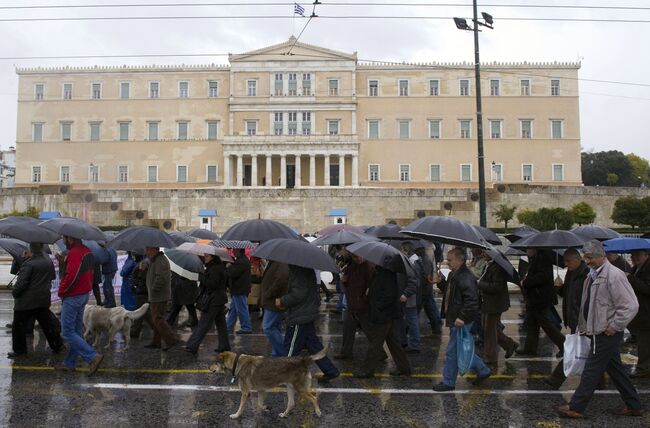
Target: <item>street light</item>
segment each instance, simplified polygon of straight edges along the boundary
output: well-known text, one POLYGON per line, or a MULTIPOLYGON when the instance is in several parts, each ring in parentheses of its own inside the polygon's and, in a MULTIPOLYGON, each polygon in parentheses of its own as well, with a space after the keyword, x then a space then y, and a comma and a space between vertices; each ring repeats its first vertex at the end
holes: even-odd
POLYGON ((456 26, 459 30, 473 31, 474 35, 475 62, 476 101, 478 160, 479 184, 479 198, 480 224, 483 228, 487 226, 486 205, 485 177, 484 158, 483 135, 480 71, 479 42, 478 34, 480 26, 493 29, 493 16, 482 11, 483 22, 478 19, 477 0, 473 0, 473 28, 469 26, 466 19, 460 18, 453 18, 456 26))

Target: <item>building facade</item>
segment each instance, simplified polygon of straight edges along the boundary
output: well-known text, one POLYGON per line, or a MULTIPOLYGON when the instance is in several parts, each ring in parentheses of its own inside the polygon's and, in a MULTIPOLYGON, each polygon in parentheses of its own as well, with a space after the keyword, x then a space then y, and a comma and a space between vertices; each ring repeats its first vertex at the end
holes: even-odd
MULTIPOLYGON (((235 188, 258 187, 288 188, 349 187, 476 187, 478 179, 474 79, 472 64, 424 64, 362 63, 353 55, 290 40, 286 42, 240 55, 231 55, 227 66, 100 67, 49 69, 18 69, 19 81, 16 186, 68 185, 78 188, 235 188)), ((482 64, 486 182, 491 183, 515 183, 581 185, 577 63, 513 64, 482 64)))
POLYGON ((0 150, 0 188, 5 187, 13 187, 15 183, 15 178, 16 152, 15 148, 12 146, 5 150, 0 150))

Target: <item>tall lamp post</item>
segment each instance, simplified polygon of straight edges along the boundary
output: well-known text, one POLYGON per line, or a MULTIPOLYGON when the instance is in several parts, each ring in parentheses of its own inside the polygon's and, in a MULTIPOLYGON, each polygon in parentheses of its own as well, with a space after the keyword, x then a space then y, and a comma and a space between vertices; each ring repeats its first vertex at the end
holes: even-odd
POLYGON ((473 31, 474 35, 475 65, 476 104, 477 128, 478 162, 479 184, 479 195, 480 225, 487 228, 486 203, 485 176, 484 159, 483 133, 482 110, 481 94, 480 71, 479 42, 479 26, 481 26, 493 29, 493 17, 489 14, 482 12, 483 21, 478 20, 477 0, 473 0, 473 27, 469 26, 466 19, 462 18, 453 18, 457 28, 461 30, 473 31))

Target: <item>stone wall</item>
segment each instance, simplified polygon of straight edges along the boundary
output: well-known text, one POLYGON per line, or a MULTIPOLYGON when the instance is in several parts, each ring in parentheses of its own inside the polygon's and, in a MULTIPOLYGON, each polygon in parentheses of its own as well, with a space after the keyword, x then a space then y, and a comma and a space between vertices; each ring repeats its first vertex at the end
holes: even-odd
MULTIPOLYGON (((330 208, 346 208, 348 214, 347 221, 352 224, 383 224, 392 219, 405 225, 421 211, 428 215, 450 215, 475 224, 479 222, 478 201, 476 189, 388 189, 366 188, 295 189, 291 190, 273 189, 229 190, 222 189, 132 190, 75 190, 66 186, 42 186, 38 188, 0 189, 0 213, 36 207, 40 211, 59 211, 64 215, 79 217, 99 225, 131 225, 155 223, 162 225, 166 220, 168 228, 185 230, 199 226, 198 210, 202 208, 215 208, 219 216, 213 220, 213 231, 222 232, 235 222, 258 217, 279 220, 301 231, 312 232, 334 222, 328 215, 330 208)), ((489 226, 502 227, 491 215, 499 204, 515 205, 520 209, 535 209, 543 207, 569 207, 584 200, 597 211, 596 223, 613 227, 610 217, 615 200, 622 196, 650 196, 650 189, 632 188, 502 185, 487 191, 489 226)))

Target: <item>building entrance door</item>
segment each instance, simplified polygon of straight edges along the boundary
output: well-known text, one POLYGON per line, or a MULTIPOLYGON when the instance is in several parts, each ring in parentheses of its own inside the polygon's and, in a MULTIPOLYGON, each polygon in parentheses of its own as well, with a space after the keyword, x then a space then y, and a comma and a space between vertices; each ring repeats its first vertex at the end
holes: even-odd
POLYGON ((295 165, 286 165, 286 174, 287 178, 286 183, 288 189, 291 189, 295 187, 295 165))
POLYGON ((243 184, 245 186, 251 186, 252 180, 252 165, 244 165, 244 169, 243 184))
POLYGON ((339 165, 337 164, 331 164, 330 167, 330 181, 329 185, 332 186, 338 186, 339 184, 339 165))

